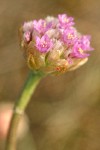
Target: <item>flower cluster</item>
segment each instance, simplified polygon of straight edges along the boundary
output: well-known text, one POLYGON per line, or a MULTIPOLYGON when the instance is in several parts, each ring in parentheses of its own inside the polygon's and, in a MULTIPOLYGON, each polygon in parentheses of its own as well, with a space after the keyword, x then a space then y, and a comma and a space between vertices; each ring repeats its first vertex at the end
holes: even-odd
POLYGON ((38 20, 28 21, 30 22, 25 22, 21 28, 21 45, 24 49, 25 54, 29 67, 34 70, 39 70, 43 72, 59 74, 59 73, 63 73, 67 71, 73 70, 77 68, 83 64, 88 60, 89 52, 93 50, 93 49, 90 45, 90 41, 91 37, 88 35, 82 35, 78 32, 74 26, 74 18, 70 17, 65 14, 59 14, 57 18, 49 16, 47 18, 38 20))

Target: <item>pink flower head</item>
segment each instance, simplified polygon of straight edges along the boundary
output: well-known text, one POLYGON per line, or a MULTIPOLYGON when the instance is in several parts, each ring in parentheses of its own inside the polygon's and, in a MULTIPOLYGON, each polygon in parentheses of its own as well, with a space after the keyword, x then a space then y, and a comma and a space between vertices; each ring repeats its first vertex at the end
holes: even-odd
POLYGON ((52 49, 53 43, 49 37, 45 34, 45 35, 40 38, 38 37, 36 37, 36 48, 42 53, 44 53, 50 51, 51 47, 52 49))
POLYGON ((81 36, 80 42, 82 46, 82 49, 87 50, 89 51, 90 49, 90 51, 94 49, 90 46, 90 44, 91 36, 87 35, 83 35, 85 36, 81 36))
POLYGON ((68 46, 73 45, 77 38, 77 31, 73 28, 68 28, 65 30, 64 31, 62 34, 62 39, 64 43, 68 46))
POLYGON ((74 21, 73 17, 69 17, 65 14, 59 14, 58 17, 54 17, 50 16, 46 17, 45 19, 35 20, 25 23, 24 24, 21 29, 21 46, 25 49, 26 57, 29 67, 34 70, 39 70, 44 72, 53 73, 62 73, 69 70, 69 71, 79 67, 79 66, 83 64, 88 60, 89 52, 94 49, 90 46, 90 39, 91 39, 89 35, 81 35, 73 25, 75 24, 74 21))
POLYGON ((59 13, 58 18, 60 24, 60 28, 64 28, 72 26, 76 23, 73 22, 74 18, 73 17, 69 17, 65 14, 60 14, 59 13))
POLYGON ((38 21, 34 20, 33 22, 34 26, 34 29, 41 34, 42 33, 43 34, 51 27, 51 23, 46 24, 48 23, 44 20, 42 19, 41 19, 38 21))

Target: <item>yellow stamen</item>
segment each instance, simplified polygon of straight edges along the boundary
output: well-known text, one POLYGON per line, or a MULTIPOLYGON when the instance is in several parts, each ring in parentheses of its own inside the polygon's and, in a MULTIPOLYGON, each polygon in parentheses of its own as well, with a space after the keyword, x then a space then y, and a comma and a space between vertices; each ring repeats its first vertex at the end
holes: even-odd
POLYGON ((68 23, 69 21, 69 19, 65 18, 64 17, 64 22, 68 23))
POLYGON ((46 27, 46 23, 44 21, 43 25, 44 29, 46 27))
POLYGON ((47 43, 44 41, 42 44, 43 49, 45 47, 47 47, 47 43))
POLYGON ((77 50, 82 54, 83 54, 83 50, 80 48, 77 50))
POLYGON ((68 39, 73 39, 75 37, 73 35, 69 33, 68 35, 68 39))

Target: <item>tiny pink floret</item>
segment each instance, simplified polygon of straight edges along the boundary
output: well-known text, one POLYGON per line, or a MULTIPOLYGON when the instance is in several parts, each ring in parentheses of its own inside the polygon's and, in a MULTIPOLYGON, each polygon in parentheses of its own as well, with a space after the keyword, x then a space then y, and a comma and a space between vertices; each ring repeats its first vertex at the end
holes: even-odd
POLYGON ((24 40, 27 42, 29 42, 31 38, 31 32, 27 31, 28 32, 24 33, 24 40))
POLYGON ((72 50, 72 54, 70 54, 74 57, 79 58, 85 58, 89 56, 91 54, 86 53, 89 51, 94 49, 90 46, 90 41, 91 37, 89 36, 82 36, 77 40, 76 41, 73 46, 72 50))
POLYGON ((52 49, 53 43, 49 37, 45 34, 45 35, 40 38, 41 37, 36 37, 36 48, 42 53, 50 51, 51 47, 52 49))
POLYGON ((41 34, 43 34, 49 29, 50 29, 51 26, 50 23, 48 25, 47 22, 45 20, 41 19, 37 21, 35 20, 33 21, 34 27, 35 30, 41 34))
POLYGON ((77 39, 77 33, 75 29, 76 28, 67 28, 67 29, 63 31, 62 35, 62 39, 63 41, 68 47, 74 44, 77 39))
POLYGON ((73 17, 69 17, 65 14, 59 14, 58 16, 59 24, 60 28, 65 28, 73 26, 75 23, 74 22, 74 18, 73 17))

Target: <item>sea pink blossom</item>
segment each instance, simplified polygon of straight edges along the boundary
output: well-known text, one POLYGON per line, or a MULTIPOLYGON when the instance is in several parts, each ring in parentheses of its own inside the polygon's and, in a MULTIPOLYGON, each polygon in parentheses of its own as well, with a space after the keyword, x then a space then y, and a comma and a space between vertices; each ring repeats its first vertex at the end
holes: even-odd
POLYGON ((52 47, 53 45, 53 43, 49 37, 45 34, 45 35, 40 38, 41 37, 36 37, 36 48, 42 53, 48 52, 52 47))
POLYGON ((24 33, 24 39, 27 43, 28 42, 31 40, 31 33, 32 32, 28 31, 24 33))
POLYGON ((82 50, 82 45, 77 42, 76 42, 73 47, 72 49, 72 53, 70 55, 75 58, 85 58, 89 56, 91 54, 89 54, 85 51, 84 50, 83 48, 82 50))
POLYGON ((81 36, 80 42, 82 46, 82 49, 87 50, 89 51, 90 49, 90 51, 94 49, 90 46, 90 44, 91 36, 89 35, 85 35, 81 36))
POLYGON ((63 31, 62 35, 62 39, 65 44, 65 45, 69 47, 69 46, 74 44, 74 43, 77 39, 77 31, 73 28, 67 28, 67 29, 63 31))
POLYGON ((47 30, 51 28, 51 23, 47 23, 45 20, 41 19, 39 21, 35 20, 33 21, 34 27, 35 30, 41 34, 41 33, 44 34, 47 30))
POLYGON ((60 24, 59 23, 60 28, 65 28, 73 26, 75 23, 74 22, 74 18, 73 17, 69 17, 65 14, 59 14, 58 17, 59 22, 60 24))
POLYGON ((30 67, 36 70, 39 69, 44 72, 46 71, 49 72, 64 72, 70 70, 72 70, 76 68, 87 61, 90 54, 90 53, 93 49, 90 44, 91 38, 89 35, 83 35, 77 31, 77 30, 74 26, 74 18, 70 17, 66 14, 60 14, 56 17, 49 16, 44 19, 34 20, 33 21, 25 22, 21 29, 21 45, 25 50, 26 58, 28 63, 30 67))
POLYGON ((86 35, 83 35, 85 36, 81 36, 78 40, 77 39, 73 46, 72 51, 71 57, 72 56, 78 58, 85 58, 89 56, 90 54, 86 52, 93 50, 93 49, 90 45, 90 41, 91 37, 86 35))

